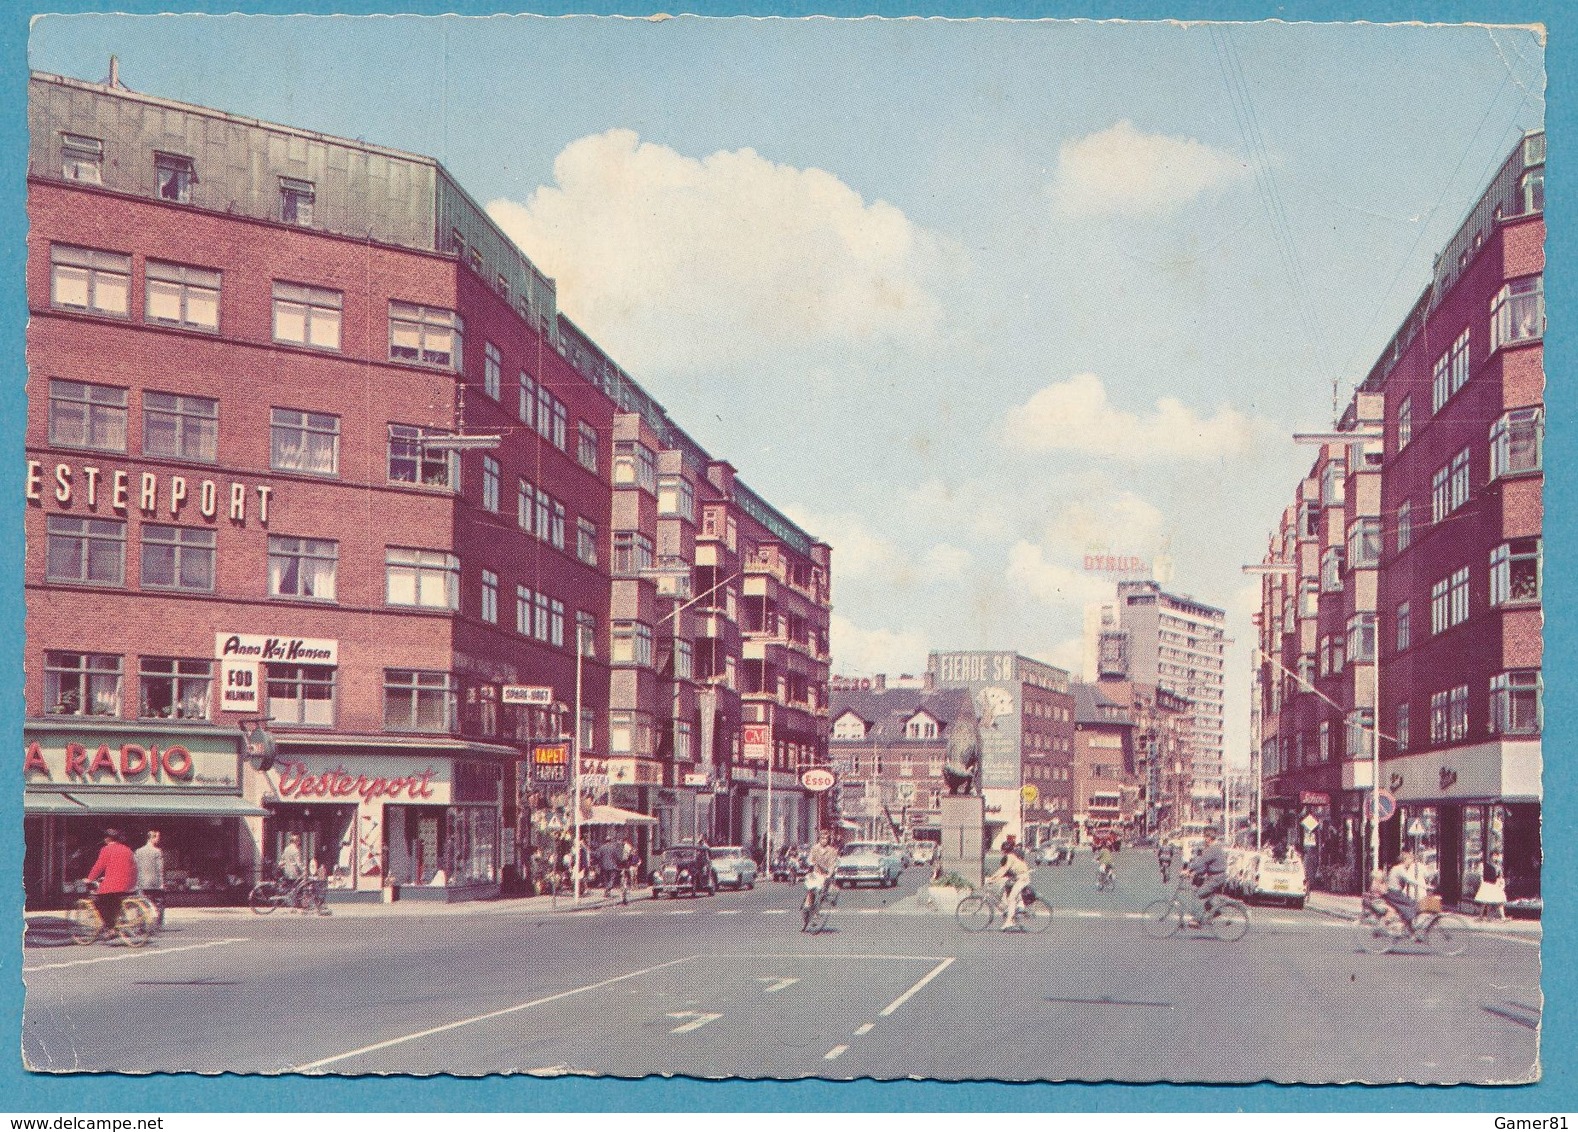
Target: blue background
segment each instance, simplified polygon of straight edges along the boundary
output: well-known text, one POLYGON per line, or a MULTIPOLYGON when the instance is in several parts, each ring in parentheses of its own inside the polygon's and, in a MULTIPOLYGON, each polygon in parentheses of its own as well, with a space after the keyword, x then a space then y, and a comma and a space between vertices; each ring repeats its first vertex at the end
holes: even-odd
MULTIPOLYGON (((1573 576, 1565 571, 1573 530, 1575 388, 1565 380, 1573 370, 1571 230, 1566 154, 1573 109, 1566 85, 1573 73, 1572 35, 1578 23, 1560 3, 1273 3, 1236 1, 1153 3, 1016 3, 1011 0, 933 0, 927 3, 740 0, 736 3, 686 3, 673 10, 709 15, 903 15, 1200 19, 1250 19, 1542 23, 1549 28, 1547 129, 1550 137, 1546 290, 1551 319, 1546 344, 1548 438, 1546 449, 1545 896, 1543 1081, 1515 1088, 1043 1085, 896 1083, 758 1083, 652 1079, 635 1082, 571 1079, 352 1079, 57 1076, 28 1074, 21 1066, 22 775, 20 758, 7 762, 0 790, 0 875, 15 879, 0 888, 0 907, 14 942, 0 956, 0 993, 5 1004, 0 1040, 0 1111, 36 1114, 195 1111, 874 1110, 1022 1109, 1086 1111, 1190 1110, 1317 1111, 1425 1110, 1518 1112, 1578 1110, 1575 1076, 1573 906, 1573 771, 1567 759, 1575 723, 1573 576)), ((7 380, 0 384, 0 418, 8 424, 0 466, 0 498, 22 499, 26 305, 23 292, 28 10, 6 10, 0 23, 0 209, 15 220, 0 239, 0 278, 6 279, 0 316, 7 380)), ((500 6, 457 0, 401 4, 249 0, 186 2, 179 9, 204 12, 485 14, 500 6)), ((0 685, 20 690, 23 595, 18 583, 0 603, 0 638, 13 644, 0 658, 0 685)), ((0 511, 0 576, 22 578, 22 507, 0 511)), ((154 0, 120 0, 114 4, 55 3, 47 11, 156 13, 174 6, 154 0)), ((646 15, 655 10, 613 4, 538 3, 533 12, 646 15)), ((22 700, 18 693, 0 699, 0 722, 21 752, 22 700)), ((1005 1042, 1035 1043, 1033 1024, 1002 1019, 1005 1042)), ((1382 1010, 1404 1009, 1413 990, 1403 978, 1382 1010)))

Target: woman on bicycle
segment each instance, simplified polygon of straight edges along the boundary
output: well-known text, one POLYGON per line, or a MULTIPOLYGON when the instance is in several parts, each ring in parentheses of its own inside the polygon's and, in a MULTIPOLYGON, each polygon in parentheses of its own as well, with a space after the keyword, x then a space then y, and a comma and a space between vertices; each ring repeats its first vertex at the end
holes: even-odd
POLYGON ((1019 849, 1014 835, 1009 835, 1002 845, 1003 855, 999 868, 987 879, 988 883, 1005 882, 1005 919, 999 930, 1006 931, 1015 925, 1022 906, 1022 895, 1030 880, 1030 869, 1019 849))

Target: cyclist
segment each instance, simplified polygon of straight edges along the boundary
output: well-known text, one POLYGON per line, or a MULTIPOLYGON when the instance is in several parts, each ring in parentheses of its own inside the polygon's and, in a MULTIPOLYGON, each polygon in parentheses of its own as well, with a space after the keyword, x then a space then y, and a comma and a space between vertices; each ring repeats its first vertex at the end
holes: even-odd
POLYGON ((1157 848, 1157 859, 1163 885, 1168 883, 1175 852, 1174 847, 1170 841, 1159 840, 1157 848))
POLYGON ((1104 844, 1097 852, 1098 875, 1097 884, 1098 889, 1109 887, 1113 884, 1113 866, 1114 856, 1109 845, 1104 844))
POLYGON ((1418 899, 1420 884, 1413 853, 1406 849, 1401 852, 1397 861, 1387 873, 1385 881, 1385 899, 1403 919, 1405 929, 1411 933, 1419 910, 1418 899))
MULTIPOLYGON (((1226 852, 1217 839, 1217 833, 1213 828, 1204 831, 1204 843, 1199 851, 1184 867, 1184 871, 1192 880, 1195 895, 1205 916, 1209 917, 1214 911, 1214 896, 1224 887, 1227 868, 1226 852)), ((1197 921, 1191 926, 1199 926, 1197 921)))
POLYGON ((100 934, 113 935, 120 916, 123 901, 137 886, 137 867, 133 852, 125 842, 123 832, 116 828, 105 830, 104 843, 86 879, 90 883, 98 881, 98 886, 93 896, 93 902, 101 923, 100 934))
POLYGON ((1019 848, 1014 835, 1008 835, 1002 846, 1003 855, 998 869, 986 879, 988 883, 1004 882, 1005 895, 1005 918, 1000 930, 1005 931, 1016 925, 1018 914, 1022 907, 1022 895, 1030 880, 1030 869, 1019 848))
POLYGON ((838 850, 832 845, 831 832, 824 830, 819 835, 817 844, 810 852, 809 868, 804 883, 806 889, 805 908, 809 909, 825 897, 827 887, 831 882, 838 859, 838 850))

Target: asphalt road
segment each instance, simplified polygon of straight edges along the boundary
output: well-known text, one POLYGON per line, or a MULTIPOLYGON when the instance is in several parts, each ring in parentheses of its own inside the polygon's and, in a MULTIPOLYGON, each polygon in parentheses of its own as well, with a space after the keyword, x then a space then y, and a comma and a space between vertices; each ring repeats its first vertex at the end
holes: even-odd
POLYGON ((1317 912, 1256 907, 1250 934, 1232 945, 1194 936, 1158 941, 1145 937, 1137 911, 1163 892, 1150 855, 1134 850, 1120 856, 1117 892, 1096 894, 1088 855, 1065 867, 1037 869, 1035 883, 1058 911, 1046 934, 964 933, 950 916, 918 912, 912 898, 925 873, 911 869, 898 889, 846 892, 824 934, 798 932, 798 887, 768 884, 749 892, 564 914, 497 909, 352 917, 217 915, 179 920, 145 951, 53 945, 39 932, 25 954, 24 1059, 37 1071, 568 1074, 1123 1081, 1514 1082, 1537 1076, 1538 939, 1478 932, 1466 956, 1366 955, 1354 948, 1352 927, 1317 912))

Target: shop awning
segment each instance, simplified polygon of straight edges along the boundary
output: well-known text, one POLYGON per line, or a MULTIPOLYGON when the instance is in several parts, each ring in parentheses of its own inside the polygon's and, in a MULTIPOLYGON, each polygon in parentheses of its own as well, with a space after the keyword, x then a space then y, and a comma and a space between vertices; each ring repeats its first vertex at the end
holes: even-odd
POLYGON ((610 805, 593 805, 591 818, 582 818, 581 825, 600 825, 617 826, 631 824, 656 824, 656 819, 649 816, 610 805))
MULTIPOLYGON (((64 813, 68 812, 86 816, 117 814, 157 814, 230 817, 267 816, 269 811, 251 804, 238 796, 144 792, 95 792, 82 791, 72 794, 62 794, 57 797, 69 798, 74 805, 70 810, 58 809, 43 812, 64 813)), ((30 794, 27 809, 32 810, 30 794)))
POLYGON ((86 807, 67 794, 57 791, 26 791, 24 795, 24 814, 74 814, 83 815, 89 812, 86 807))

